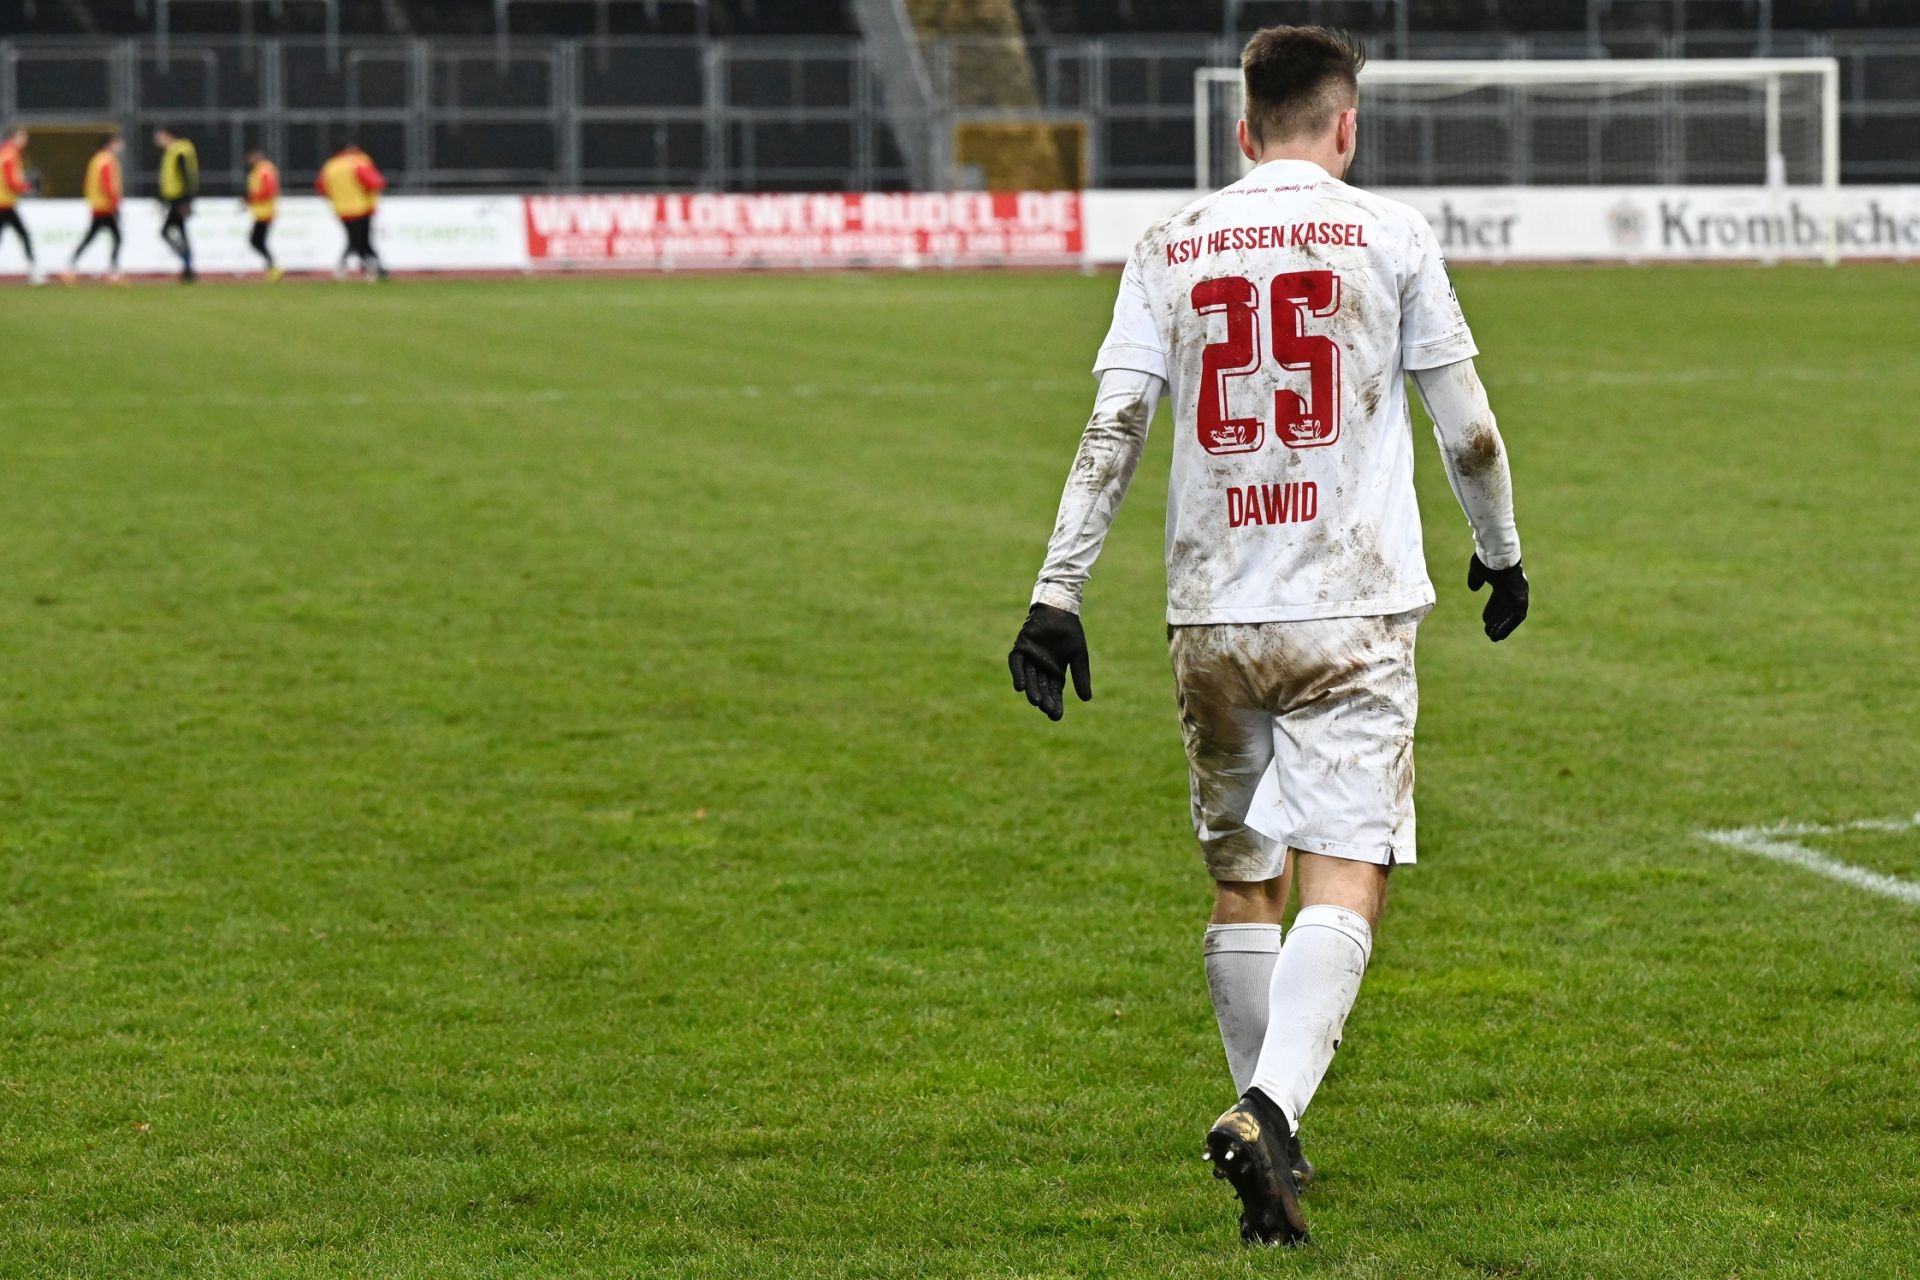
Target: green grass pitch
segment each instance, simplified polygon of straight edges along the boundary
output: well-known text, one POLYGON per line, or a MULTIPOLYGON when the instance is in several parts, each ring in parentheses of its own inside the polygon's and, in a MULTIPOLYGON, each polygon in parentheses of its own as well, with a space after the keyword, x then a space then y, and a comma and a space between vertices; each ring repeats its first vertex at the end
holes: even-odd
MULTIPOLYGON (((1307 1126, 1314 1246, 1288 1255, 1240 1248, 1231 1198, 1196 1156, 1230 1090, 1199 967, 1207 887, 1192 846, 1161 620, 1166 411, 1087 599, 1096 699, 1050 726, 1010 691, 1004 665, 1089 399, 1115 279, 1041 275, 617 279, 0 292, 0 1277, 402 1277, 1879 1277, 1920 1275, 1920 910, 1694 837, 1702 829, 1895 817, 1920 809, 1920 449, 1913 270, 1461 270, 1457 275, 1514 463, 1536 611, 1510 644, 1488 646, 1462 583, 1469 543, 1423 427, 1419 472, 1440 606, 1422 630, 1421 865, 1398 876, 1368 983, 1307 1126)), ((1920 880, 1920 833, 1865 833, 1822 848, 1880 872, 1920 880)))

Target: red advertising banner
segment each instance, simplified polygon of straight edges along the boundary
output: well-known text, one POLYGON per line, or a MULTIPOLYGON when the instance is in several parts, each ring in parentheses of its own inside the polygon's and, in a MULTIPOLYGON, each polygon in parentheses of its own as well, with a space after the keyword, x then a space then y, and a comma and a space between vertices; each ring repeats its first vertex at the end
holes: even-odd
POLYGON ((1011 192, 1003 193, 914 193, 531 195, 524 199, 528 250, 533 263, 564 263, 656 268, 730 266, 957 266, 1080 261, 1083 245, 1082 197, 1079 192, 1011 192))

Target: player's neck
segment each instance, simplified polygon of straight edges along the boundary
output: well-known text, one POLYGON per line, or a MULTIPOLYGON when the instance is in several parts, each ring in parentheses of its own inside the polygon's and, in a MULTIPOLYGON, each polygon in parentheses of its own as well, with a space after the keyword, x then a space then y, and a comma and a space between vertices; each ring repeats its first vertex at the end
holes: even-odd
POLYGON ((1304 161, 1315 165, 1333 177, 1340 178, 1347 167, 1347 159, 1333 145, 1308 147, 1280 145, 1262 148, 1255 161, 1256 165, 1277 161, 1304 161))

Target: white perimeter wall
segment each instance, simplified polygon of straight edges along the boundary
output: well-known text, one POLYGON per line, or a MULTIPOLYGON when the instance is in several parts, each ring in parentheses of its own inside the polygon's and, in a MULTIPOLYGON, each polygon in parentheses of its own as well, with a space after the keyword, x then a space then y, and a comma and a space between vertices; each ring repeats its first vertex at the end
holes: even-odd
MULTIPOLYGON (((1434 227, 1450 260, 1465 263, 1539 260, 1686 261, 1820 256, 1825 192, 1741 187, 1581 187, 1577 188, 1452 188, 1390 189, 1382 192, 1419 208, 1434 227)), ((1886 258, 1920 257, 1920 186, 1842 187, 1833 207, 1843 257, 1886 258)), ((1182 208, 1194 195, 1189 191, 1088 193, 1086 215, 1086 258, 1097 264, 1123 262, 1142 229, 1182 208)))
MULTIPOLYGON (((633 197, 396 197, 383 202, 376 223, 377 245, 391 267, 401 271, 567 269, 572 267, 975 266, 1035 263, 1110 265, 1123 262, 1143 229, 1191 201, 1192 191, 1171 191, 889 197, 894 203, 964 202, 973 213, 967 236, 910 226, 913 248, 897 256, 857 237, 823 240, 817 228, 780 222, 802 198, 817 221, 819 199, 776 195, 725 197, 753 233, 751 254, 730 243, 729 253, 674 264, 600 245, 581 257, 564 256, 543 236, 529 237, 532 214, 561 201, 592 212, 607 200, 632 204, 633 197)), ((1633 188, 1408 189, 1388 192, 1420 209, 1433 224, 1450 259, 1457 262, 1582 260, 1634 262, 1818 257, 1825 195, 1759 188, 1633 188)), ((1920 186, 1842 188, 1833 210, 1843 258, 1920 258, 1920 186)), ((344 234, 323 201, 299 196, 284 199, 271 243, 282 265, 293 271, 328 270, 344 248, 344 234)), ((236 199, 200 201, 191 228, 199 269, 210 274, 257 270, 246 241, 251 222, 236 199)), ((21 205, 44 269, 61 270, 89 222, 83 202, 27 199, 21 205)), ((163 213, 152 199, 133 199, 122 209, 123 269, 136 274, 172 272, 176 263, 158 236, 163 213)), ((10 233, 0 245, 0 275, 20 275, 26 266, 18 241, 10 233)), ((82 266, 83 273, 105 269, 105 247, 96 243, 82 266)), ((835 197, 853 208, 878 197, 835 197)))
MULTIPOLYGON (((402 197, 382 201, 376 220, 376 249, 395 270, 525 270, 528 264, 521 197, 402 197)), ((283 197, 269 244, 281 266, 292 271, 332 270, 345 247, 345 233, 323 198, 283 197)), ((260 262, 247 243, 253 221, 236 198, 197 200, 189 226, 197 270, 210 274, 260 270, 260 262)), ((32 235, 38 263, 49 275, 64 268, 90 223, 90 214, 83 200, 22 200, 19 210, 32 235)), ((133 198, 121 208, 122 269, 134 275, 177 271, 177 260, 159 237, 164 211, 155 199, 133 198)), ((26 266, 18 239, 9 231, 0 245, 0 273, 21 274, 26 266)), ((90 245, 80 267, 81 274, 106 271, 108 240, 103 236, 90 245)))

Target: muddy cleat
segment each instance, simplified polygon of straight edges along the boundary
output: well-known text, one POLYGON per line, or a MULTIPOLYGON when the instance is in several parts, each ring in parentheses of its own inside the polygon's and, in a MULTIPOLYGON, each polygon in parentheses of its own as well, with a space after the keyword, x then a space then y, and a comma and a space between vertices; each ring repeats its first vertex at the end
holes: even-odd
POLYGON ((1206 1138, 1206 1154, 1216 1177, 1230 1181, 1242 1204, 1241 1239, 1248 1244, 1282 1244, 1290 1246, 1309 1241, 1308 1229, 1300 1206, 1292 1156, 1299 1148, 1282 1111, 1261 1093, 1251 1089, 1214 1123, 1206 1138))

